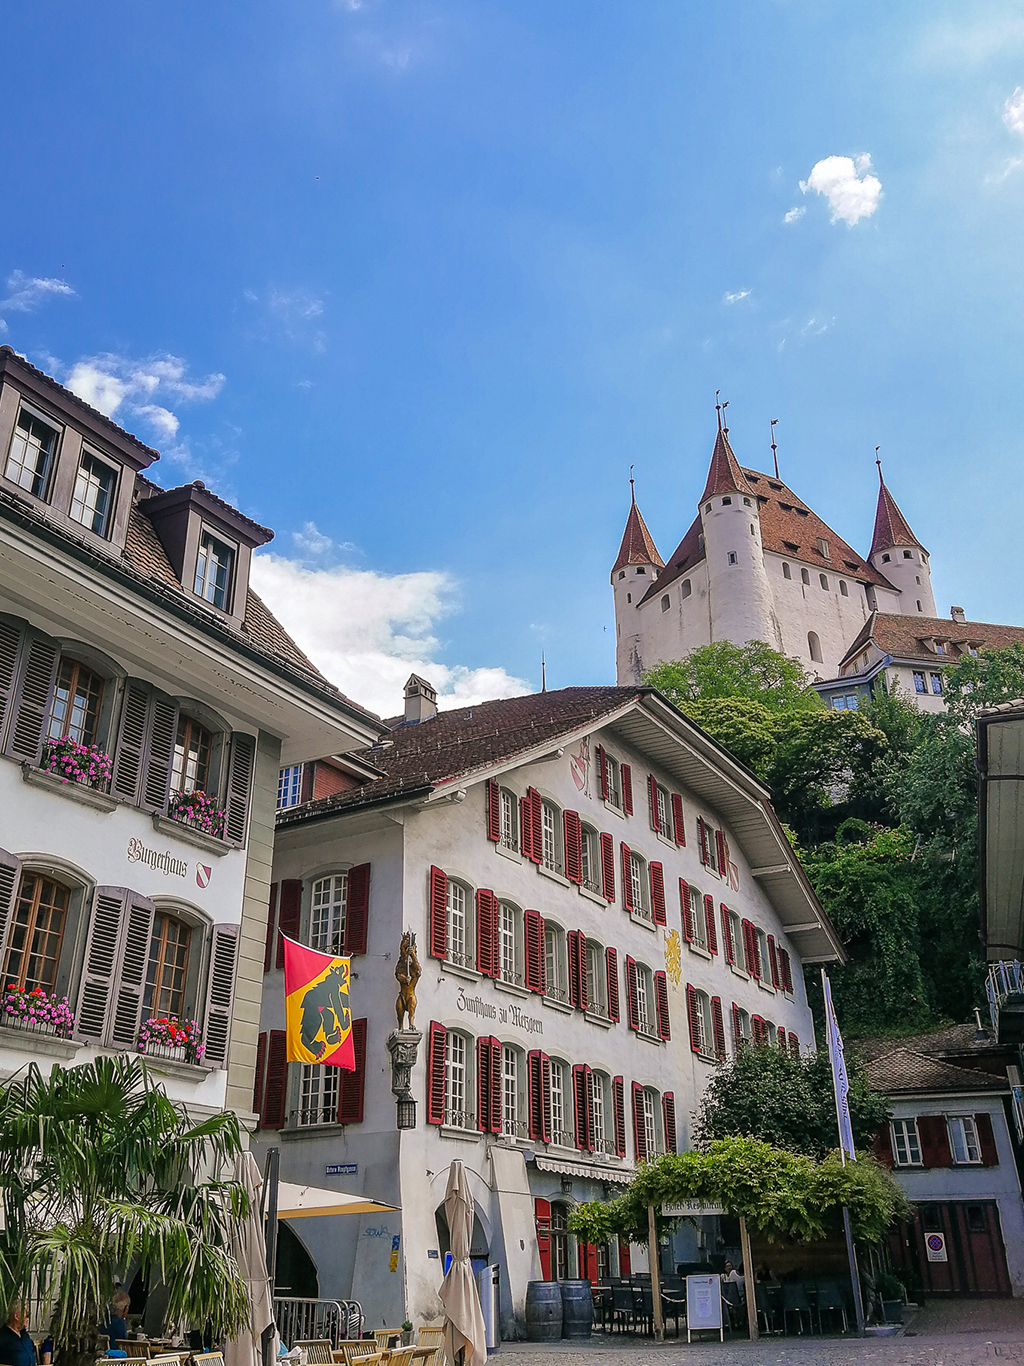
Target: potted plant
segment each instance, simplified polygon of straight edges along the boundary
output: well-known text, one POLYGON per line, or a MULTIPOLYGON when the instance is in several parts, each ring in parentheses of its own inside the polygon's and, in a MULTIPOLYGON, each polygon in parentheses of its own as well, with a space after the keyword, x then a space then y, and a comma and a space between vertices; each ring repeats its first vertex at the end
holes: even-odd
POLYGON ((403 1346, 410 1346, 413 1342, 413 1325, 411 1321, 407 1320, 402 1323, 402 1342, 403 1346))
POLYGON ((105 790, 111 777, 112 763, 109 755, 97 746, 81 744, 69 736, 65 736, 45 746, 41 766, 44 771, 52 774, 65 783, 80 783, 93 788, 105 790))
POLYGON ((213 797, 200 789, 171 793, 168 805, 168 816, 172 819, 188 825, 216 838, 222 838, 224 831, 224 810, 218 807, 213 797))
POLYGON ((904 1287, 900 1279, 892 1271, 880 1271, 875 1279, 875 1290, 881 1305, 883 1321, 890 1324, 897 1324, 903 1322, 904 1287))
POLYGON ((146 1019, 140 1027, 137 1043, 138 1053, 167 1057, 179 1056, 183 1061, 194 1064, 200 1062, 206 1047, 201 1041, 197 1022, 193 1020, 179 1020, 176 1016, 146 1019))
POLYGON ((7 984, 0 1006, 0 1023, 6 1026, 67 1038, 71 1037, 75 1023, 75 1018, 67 999, 48 995, 39 986, 30 991, 19 987, 15 984, 7 984))

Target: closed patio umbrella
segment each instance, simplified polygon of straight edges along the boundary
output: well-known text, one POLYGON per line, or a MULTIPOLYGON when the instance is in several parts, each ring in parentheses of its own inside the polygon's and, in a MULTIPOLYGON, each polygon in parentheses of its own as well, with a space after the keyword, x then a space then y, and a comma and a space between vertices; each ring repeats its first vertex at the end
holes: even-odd
POLYGON ((439 1292, 445 1311, 445 1353, 448 1366, 484 1366, 487 1354, 485 1326, 476 1284, 470 1261, 470 1253, 474 1215, 474 1205, 463 1163, 457 1159, 451 1163, 444 1202, 450 1237, 452 1261, 439 1292))
POLYGON ((265 1245, 260 1208, 261 1172, 251 1153, 247 1151, 236 1155, 234 1179, 245 1187, 249 1202, 249 1214, 237 1231, 233 1240, 233 1251, 247 1288, 251 1305, 251 1322, 249 1328, 227 1342, 225 1350, 225 1366, 261 1366, 261 1335, 274 1321, 272 1297, 267 1267, 265 1245))

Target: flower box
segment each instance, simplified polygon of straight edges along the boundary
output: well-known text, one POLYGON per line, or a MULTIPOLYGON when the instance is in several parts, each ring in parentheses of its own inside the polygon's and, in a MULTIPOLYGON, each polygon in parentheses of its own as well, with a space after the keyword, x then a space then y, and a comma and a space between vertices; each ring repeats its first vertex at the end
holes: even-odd
POLYGON ((215 838, 224 838, 224 810, 218 807, 214 799, 204 791, 196 789, 190 792, 179 791, 171 794, 168 804, 168 818, 215 838))
POLYGON ((40 766, 44 771, 53 775, 65 783, 75 783, 104 792, 108 790, 112 771, 112 762, 110 756, 97 746, 82 744, 65 735, 62 739, 49 743, 44 749, 40 766))
POLYGON ((195 1064, 200 1061, 205 1051, 205 1046, 202 1042, 197 1022, 193 1020, 180 1020, 175 1016, 146 1019, 140 1027, 137 1043, 137 1051, 152 1057, 195 1064))
POLYGON ((48 995, 40 987, 29 991, 8 983, 0 1001, 0 1022, 3 1026, 28 1032, 69 1039, 74 1031, 75 1018, 67 999, 48 995))

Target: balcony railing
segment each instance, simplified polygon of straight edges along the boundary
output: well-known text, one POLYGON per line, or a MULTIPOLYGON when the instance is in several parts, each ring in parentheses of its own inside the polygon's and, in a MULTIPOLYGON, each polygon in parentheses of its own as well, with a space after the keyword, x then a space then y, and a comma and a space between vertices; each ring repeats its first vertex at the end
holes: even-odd
POLYGON ((558 1146, 571 1148, 575 1146, 575 1137, 572 1131, 562 1129, 560 1130, 552 1130, 550 1139, 551 1143, 558 1146))
POLYGON ((995 962, 989 965, 986 988, 992 1025, 999 1043, 1024 1047, 1024 966, 1019 960, 995 962))
POLYGON ((523 987, 523 974, 511 969, 501 968, 498 975, 498 980, 505 984, 523 987))
POLYGON ((582 886, 589 891, 598 895, 603 895, 603 887, 591 877, 583 877, 582 886))
POLYGON ((443 1126, 452 1128, 468 1130, 474 1130, 476 1122, 476 1117, 472 1112, 445 1107, 443 1114, 443 1126))
POLYGON ((452 965, 472 970, 475 970, 475 962, 471 953, 455 951, 449 948, 445 957, 445 961, 452 965))
POLYGON ((528 1137, 528 1124, 524 1121, 504 1118, 502 1124, 502 1134, 507 1137, 524 1138, 528 1137))
POLYGON ((545 989, 545 995, 550 998, 563 1003, 568 1004, 569 999, 567 987, 558 985, 548 984, 545 989))

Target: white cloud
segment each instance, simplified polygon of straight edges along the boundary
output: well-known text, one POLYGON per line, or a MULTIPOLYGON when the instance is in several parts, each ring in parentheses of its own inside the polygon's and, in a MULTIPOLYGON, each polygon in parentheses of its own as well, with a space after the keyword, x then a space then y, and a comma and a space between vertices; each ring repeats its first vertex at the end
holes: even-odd
POLYGON ((115 414, 129 391, 129 386, 119 378, 89 361, 79 361, 73 367, 67 378, 67 387, 87 403, 110 418, 115 414))
POLYGON ((855 158, 833 155, 825 158, 814 165, 807 180, 799 182, 803 194, 814 191, 828 198, 832 222, 841 219, 851 226, 875 213, 883 189, 877 177, 869 173, 871 166, 870 155, 864 154, 855 158))
MULTIPOLYGON (((156 397, 179 403, 210 402, 219 395, 226 381, 223 374, 215 373, 198 380, 189 378, 187 362, 164 352, 139 361, 107 352, 102 355, 81 359, 72 366, 65 379, 67 386, 82 399, 109 417, 118 419, 137 418, 148 424, 160 440, 170 442, 177 438, 180 425, 179 417, 164 403, 155 402, 156 397)), ((187 444, 167 454, 187 455, 187 444)), ((57 361, 52 368, 62 369, 57 361)))
POLYGON ((8 297, 0 302, 0 308, 10 311, 30 312, 47 300, 57 297, 76 297, 76 291, 63 280, 55 278, 29 277, 19 270, 15 270, 7 279, 8 297))
POLYGON ((727 305, 732 305, 750 297, 751 292, 749 289, 732 292, 726 292, 723 296, 723 302, 727 305))
POLYGON ((137 415, 147 418, 160 434, 165 441, 173 441, 177 436, 180 424, 177 416, 161 405, 148 404, 136 407, 134 410, 137 415))
POLYGON ((795 206, 786 212, 783 219, 784 223, 789 224, 796 222, 803 217, 806 212, 806 206, 795 206))
POLYGON ((321 533, 313 521, 307 521, 299 532, 292 532, 292 543, 301 554, 302 559, 307 560, 311 559, 315 560, 324 558, 334 547, 334 543, 331 538, 321 533))
POLYGON ((245 289, 242 294, 246 302, 259 307, 262 315, 258 324, 258 334, 261 340, 267 341, 282 335, 290 342, 309 346, 318 355, 325 350, 327 335, 316 323, 324 314, 325 300, 309 290, 302 288, 286 290, 271 287, 262 297, 253 289, 245 289))
MULTIPOLYGON (((251 578, 254 588, 317 667, 347 695, 381 715, 397 715, 402 709, 403 686, 411 671, 427 677, 438 690, 440 707, 472 705, 488 699, 521 695, 532 689, 499 666, 443 665, 434 658, 441 646, 435 630, 441 621, 457 609, 457 585, 449 575, 439 571, 423 571, 391 576, 343 566, 316 568, 269 552, 253 556, 251 578)), ((309 525, 298 535, 310 539, 309 525)))
POLYGON ((1005 101, 1003 119, 1005 126, 1012 132, 1024 136, 1024 88, 1018 86, 1010 97, 1005 101))

